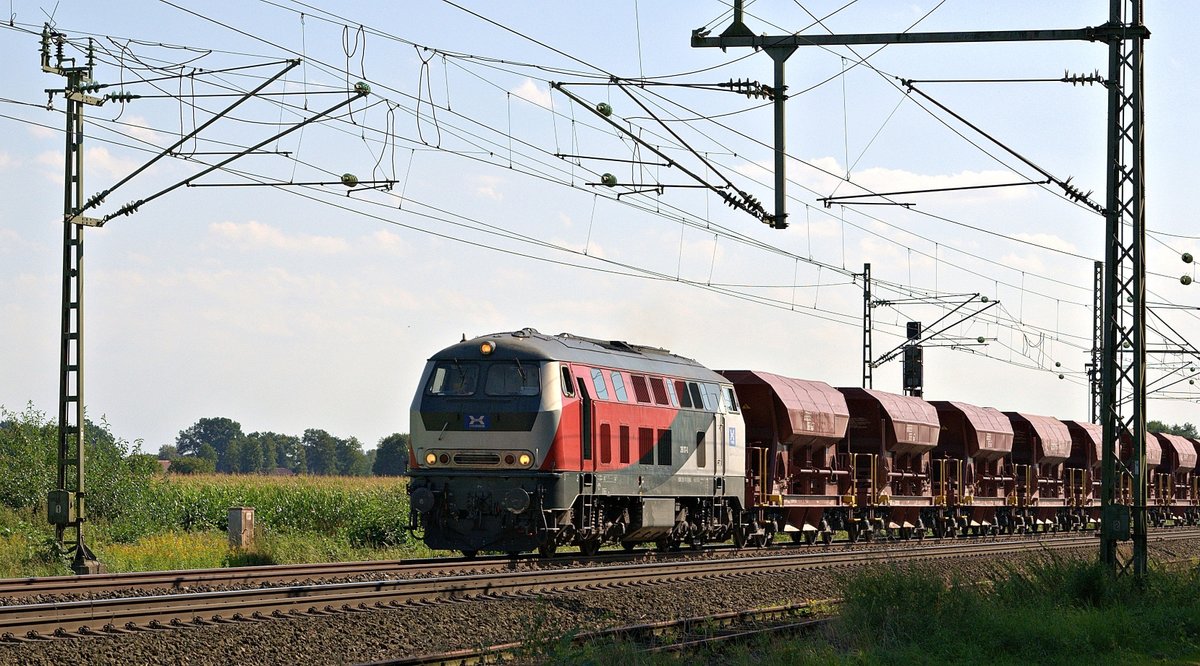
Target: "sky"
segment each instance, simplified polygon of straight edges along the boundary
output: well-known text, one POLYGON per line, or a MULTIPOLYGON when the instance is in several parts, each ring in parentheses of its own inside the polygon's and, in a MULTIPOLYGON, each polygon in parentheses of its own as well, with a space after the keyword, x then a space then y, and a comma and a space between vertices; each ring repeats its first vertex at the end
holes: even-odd
MULTIPOLYGON (((1030 163, 1104 202, 1105 96, 1104 87, 1029 80, 1107 71, 1107 47, 1093 43, 974 44, 800 49, 787 60, 788 229, 774 230, 697 184, 733 185, 772 208, 772 112, 767 102, 718 88, 733 80, 772 81, 772 59, 760 51, 690 47, 692 29, 723 30, 730 20, 726 3, 411 2, 391 3, 133 1, 113 3, 9 0, 10 19, 0 32, 0 336, 0 406, 57 413, 63 186, 63 97, 46 93, 64 80, 40 70, 37 37, 47 20, 70 40, 69 57, 93 37, 96 81, 142 97, 86 109, 84 188, 88 196, 110 187, 281 70, 289 58, 302 62, 113 192, 93 213, 101 216, 187 180, 208 166, 264 141, 262 148, 105 224, 85 231, 85 396, 89 419, 106 419, 115 435, 153 453, 202 417, 232 417, 246 432, 321 429, 374 446, 392 432, 407 432, 410 405, 425 359, 464 336, 530 328, 664 347, 716 369, 749 368, 852 387, 862 381, 862 264, 870 262, 874 286, 874 358, 902 344, 906 321, 934 322, 970 299, 945 325, 991 305, 936 337, 925 351, 925 396, 1072 419, 1087 419, 1093 264, 1104 255, 1103 218, 1045 185, 1030 163), (1027 185, 894 196, 910 206, 821 203, 822 197, 1013 183, 1027 185), (899 83, 903 80, 991 136, 990 140, 899 83), (344 172, 356 175, 362 190, 337 185, 344 172), (349 99, 358 80, 370 84, 369 96, 349 99), (613 109, 608 121, 593 111, 601 101, 613 109), (322 120, 296 125, 339 104, 322 120)), ((1200 254, 1191 200, 1196 136, 1195 3, 1146 2, 1147 270, 1153 310, 1151 349, 1199 339, 1197 285, 1182 286, 1182 253, 1200 254)), ((761 0, 747 4, 746 24, 759 34, 1082 28, 1107 21, 1108 2, 789 2, 761 0)), ((1200 422, 1187 356, 1154 353, 1150 362, 1151 391, 1147 417, 1173 423, 1200 422)), ((901 391, 901 364, 895 359, 874 369, 874 388, 901 391)))

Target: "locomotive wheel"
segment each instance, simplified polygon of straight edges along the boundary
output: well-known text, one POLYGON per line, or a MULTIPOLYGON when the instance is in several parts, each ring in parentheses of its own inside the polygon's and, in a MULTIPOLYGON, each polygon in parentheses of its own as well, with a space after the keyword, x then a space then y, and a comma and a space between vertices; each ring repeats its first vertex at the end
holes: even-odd
POLYGON ((741 525, 736 525, 732 530, 732 539, 736 548, 740 549, 745 547, 747 543, 747 537, 745 529, 741 525))
POLYGON ((546 558, 552 557, 557 552, 557 544, 552 541, 545 544, 539 544, 538 548, 538 552, 541 557, 546 558))

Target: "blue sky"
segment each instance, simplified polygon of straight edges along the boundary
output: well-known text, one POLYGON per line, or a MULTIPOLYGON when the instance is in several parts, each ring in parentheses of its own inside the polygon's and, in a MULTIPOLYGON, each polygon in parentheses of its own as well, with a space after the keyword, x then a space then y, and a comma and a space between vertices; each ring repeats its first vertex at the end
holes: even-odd
MULTIPOLYGON (((367 80, 373 95, 232 165, 241 173, 213 173, 197 183, 330 182, 344 173, 393 182, 392 190, 351 192, 340 186, 183 187, 86 235, 86 395, 90 418, 108 417, 116 434, 153 452, 202 416, 229 416, 245 428, 298 434, 311 426, 373 446, 381 436, 408 429, 408 407, 424 359, 463 336, 527 327, 662 346, 716 368, 756 368, 848 386, 860 382, 861 291, 849 276, 870 261, 882 298, 981 292, 1002 305, 948 332, 946 341, 986 337, 986 347, 926 350, 926 396, 1070 418, 1086 418, 1085 362, 1090 345, 1092 260, 1103 257, 1103 220, 1048 189, 1034 186, 903 197, 917 206, 821 206, 824 195, 1018 182, 1037 177, 1019 161, 895 84, 903 79, 1029 79, 1106 70, 1106 47, 1092 43, 898 46, 875 51, 802 48, 788 61, 789 230, 775 231, 696 188, 626 195, 635 186, 693 184, 680 170, 654 164, 654 157, 549 86, 555 80, 586 100, 612 104, 613 118, 712 183, 722 174, 770 206, 771 112, 760 100, 684 86, 606 86, 607 75, 666 83, 714 84, 735 79, 771 80, 771 60, 762 52, 690 48, 691 29, 726 26, 725 3, 498 3, 150 2, 10 2, 11 25, 0 33, 4 61, 0 161, 0 406, 56 411, 62 204, 62 99, 47 112, 45 90, 62 82, 39 69, 35 31, 49 18, 76 43, 90 35, 101 52, 96 77, 146 97, 88 109, 84 190, 97 193, 131 171, 233 99, 198 95, 249 89, 294 56, 305 61, 267 91, 293 93, 251 100, 182 147, 193 159, 165 159, 115 192, 97 212, 108 213, 198 172, 204 153, 251 145, 340 100, 357 80, 367 80), (187 77, 140 84, 170 66, 187 77), (590 185, 607 171, 622 184, 611 189, 590 185)), ((1146 59, 1147 197, 1151 301, 1196 307, 1196 287, 1181 286, 1181 252, 1200 254, 1191 203, 1196 97, 1193 3, 1148 2, 1146 59)), ((917 86, 1049 172, 1103 198, 1104 89, 1051 83, 927 84, 917 86)), ((747 7, 747 22, 756 33, 821 32, 807 11, 837 32, 1085 27, 1105 22, 1108 2, 856 2, 760 2, 747 7)), ((946 306, 902 304, 874 310, 876 356, 900 343, 906 320, 935 321, 946 306)), ((1195 389, 1185 381, 1150 400, 1149 418, 1196 422, 1195 389)), ((1200 338, 1192 310, 1160 310, 1164 321, 1186 338, 1200 338)), ((896 361, 876 369, 875 388, 900 390, 900 366, 896 361)), ((1179 376, 1179 356, 1155 356, 1150 377, 1179 376)))

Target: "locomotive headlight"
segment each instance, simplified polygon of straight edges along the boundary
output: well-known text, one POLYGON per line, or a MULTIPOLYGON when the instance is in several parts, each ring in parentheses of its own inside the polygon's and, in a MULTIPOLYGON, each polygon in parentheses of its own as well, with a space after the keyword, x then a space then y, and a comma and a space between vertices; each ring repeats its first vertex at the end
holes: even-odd
POLYGON ((495 349, 495 343, 491 341, 485 341, 480 344, 480 350, 481 354, 486 355, 490 355, 495 349))
POLYGON ((436 453, 430 452, 425 455, 425 461, 427 465, 433 465, 437 462, 437 458, 436 453))
POLYGON ((529 466, 532 462, 532 456, 527 453, 521 453, 518 458, 518 461, 521 466, 529 466))

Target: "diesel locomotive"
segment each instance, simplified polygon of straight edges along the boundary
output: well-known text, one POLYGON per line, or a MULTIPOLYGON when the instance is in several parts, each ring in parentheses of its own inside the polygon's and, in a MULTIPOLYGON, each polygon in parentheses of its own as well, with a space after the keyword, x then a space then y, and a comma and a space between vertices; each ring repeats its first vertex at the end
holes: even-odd
MULTIPOLYGON (((661 550, 731 540, 739 546, 764 546, 782 534, 798 542, 831 541, 835 531, 845 531, 851 540, 883 536, 901 538, 1082 529, 1099 524, 1099 427, 1092 424, 859 388, 835 388, 823 382, 748 370, 714 371, 665 349, 563 334, 548 336, 528 328, 464 340, 435 354, 425 366, 411 409, 410 472, 410 527, 433 549, 551 554, 568 545, 590 555, 606 544, 655 543, 661 550)), ((1200 491, 1194 471, 1200 442, 1174 436, 1148 435, 1152 522, 1195 525, 1200 519, 1200 491)), ((1127 436, 1121 455, 1130 456, 1127 436)))

